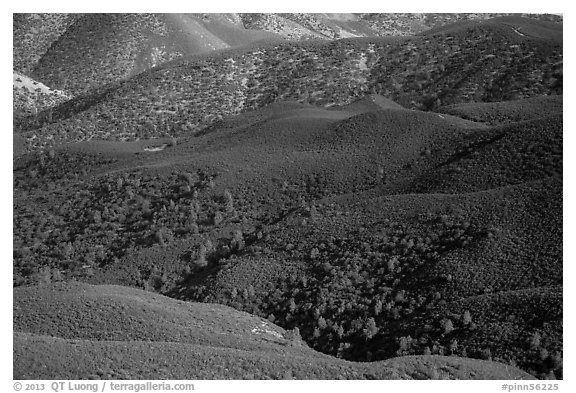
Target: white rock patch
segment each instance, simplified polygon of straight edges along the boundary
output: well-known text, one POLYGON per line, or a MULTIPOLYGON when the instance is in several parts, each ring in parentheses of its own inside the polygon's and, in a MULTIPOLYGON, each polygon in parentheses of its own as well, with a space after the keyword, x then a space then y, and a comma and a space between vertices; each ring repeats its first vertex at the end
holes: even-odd
POLYGON ((268 324, 266 321, 262 321, 260 326, 258 326, 252 329, 251 332, 255 334, 269 334, 275 337, 279 338, 283 338, 283 335, 277 332, 270 329, 268 324))

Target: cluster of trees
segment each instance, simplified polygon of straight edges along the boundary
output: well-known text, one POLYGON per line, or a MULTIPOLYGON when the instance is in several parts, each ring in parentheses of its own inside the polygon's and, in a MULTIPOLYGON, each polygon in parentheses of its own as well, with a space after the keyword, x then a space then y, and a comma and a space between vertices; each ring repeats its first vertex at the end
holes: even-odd
MULTIPOLYGON (((97 268, 116 261, 137 249, 155 246, 166 246, 174 239, 195 236, 226 220, 239 218, 232 195, 227 189, 220 197, 204 191, 214 188, 215 176, 202 171, 190 172, 174 172, 167 176, 138 172, 127 172, 97 177, 88 177, 84 168, 90 168, 90 164, 102 164, 100 156, 78 155, 62 152, 50 152, 38 154, 15 172, 16 190, 37 191, 42 188, 51 193, 47 199, 43 199, 40 208, 24 196, 15 200, 14 213, 14 246, 15 286, 35 281, 46 281, 51 274, 55 280, 83 276, 90 276, 97 268), (71 176, 82 177, 82 181, 65 183, 71 176)), ((229 249, 237 251, 244 247, 244 239, 241 232, 233 235, 229 249)))
MULTIPOLYGON (((423 266, 435 263, 442 255, 452 250, 469 246, 487 236, 487 231, 464 220, 458 220, 445 215, 422 218, 422 227, 418 229, 401 222, 385 221, 372 236, 363 231, 352 233, 346 238, 333 237, 297 242, 280 237, 265 240, 268 247, 272 246, 288 258, 307 261, 308 268, 280 279, 273 287, 257 296, 238 296, 242 288, 234 288, 229 292, 212 293, 207 296, 208 289, 200 286, 191 294, 201 300, 216 301, 257 313, 286 328, 298 327, 307 343, 318 350, 352 360, 373 360, 385 358, 397 352, 408 351, 406 342, 399 343, 384 340, 387 329, 380 329, 418 311, 443 302, 440 292, 429 288, 423 290, 410 284, 423 266)), ((449 283, 453 277, 440 274, 437 278, 439 286, 449 283)), ((444 325, 435 327, 448 335, 451 331, 450 321, 444 325)), ((250 255, 257 249, 251 245, 239 257, 250 255)), ((440 344, 430 343, 430 349, 441 354, 440 344)), ((471 316, 467 312, 461 317, 467 324, 471 323, 471 316)), ((308 209, 307 216, 321 215, 316 209, 308 209)), ((459 353, 454 343, 452 353, 459 353)))
POLYGON ((80 154, 67 151, 57 151, 51 149, 44 151, 40 151, 16 161, 14 165, 14 189, 19 192, 32 192, 40 190, 54 190, 65 187, 68 182, 84 179, 90 173, 93 168, 106 166, 115 163, 117 159, 98 154, 84 153, 80 154))
MULTIPOLYGON (((500 361, 518 366, 541 378, 562 378, 562 354, 548 333, 538 348, 537 335, 526 348, 493 344, 484 337, 487 318, 481 306, 453 310, 449 308, 458 285, 450 273, 438 273, 434 278, 434 265, 446 255, 462 249, 473 247, 493 236, 495 229, 475 225, 458 214, 422 214, 415 224, 386 220, 367 230, 358 229, 342 237, 313 232, 297 239, 281 231, 273 235, 251 236, 245 247, 233 254, 218 254, 214 263, 225 269, 231 267, 235 273, 225 274, 228 287, 197 281, 187 283, 187 298, 207 302, 219 302, 266 318, 287 329, 297 329, 303 340, 314 349, 353 361, 374 361, 396 356, 422 354, 450 355, 500 361), (236 267, 244 261, 254 259, 259 271, 264 270, 270 258, 286 265, 284 275, 271 265, 267 276, 278 278, 266 283, 246 284, 246 278, 236 267), (300 268, 288 268, 293 263, 299 264, 300 268)), ((328 213, 314 206, 301 209, 301 215, 317 223, 328 213)), ((530 326, 529 322, 519 321, 518 326, 530 326)), ((518 310, 519 318, 531 318, 518 310)), ((501 334, 510 334, 504 329, 501 334)))

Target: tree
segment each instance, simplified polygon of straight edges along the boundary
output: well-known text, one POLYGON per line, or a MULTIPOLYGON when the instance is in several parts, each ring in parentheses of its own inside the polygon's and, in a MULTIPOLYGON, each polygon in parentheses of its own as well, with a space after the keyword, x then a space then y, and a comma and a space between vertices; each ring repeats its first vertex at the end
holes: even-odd
POLYGON ((453 354, 454 354, 458 348, 458 343, 456 339, 454 339, 450 342, 449 349, 452 355, 453 354))
POLYGON ((315 327, 313 332, 313 336, 316 340, 317 339, 321 336, 320 329, 317 327, 315 327))
POLYGON ((409 336, 404 336, 406 337, 401 337, 398 341, 399 347, 397 351, 397 355, 402 355, 409 351, 412 342, 412 338, 409 336))
POLYGON ((389 259, 387 263, 387 268, 389 272, 393 272, 397 263, 398 263, 398 258, 396 257, 392 257, 394 258, 389 259))
POLYGON ((51 270, 49 267, 45 266, 39 269, 33 276, 34 281, 40 284, 49 284, 51 281, 52 277, 51 270))
POLYGON ((302 344, 302 340, 299 329, 300 328, 296 327, 294 329, 286 331, 283 336, 283 338, 287 340, 287 345, 294 346, 301 346, 302 344))
POLYGON ((318 327, 319 329, 324 330, 327 326, 326 320, 321 316, 318 319, 318 323, 317 321, 318 327))
POLYGON ((537 332, 535 332, 530 338, 529 342, 530 346, 530 349, 535 350, 540 348, 541 342, 541 335, 537 332))
POLYGON ((370 317, 366 322, 365 326, 363 330, 364 337, 368 340, 372 338, 377 334, 379 329, 378 328, 374 319, 374 318, 370 317))
POLYGON ((378 299, 375 304, 374 307, 374 313, 377 317, 382 311, 383 305, 381 300, 379 299, 378 299))
POLYGON ((204 242, 204 246, 206 247, 207 252, 211 252, 215 250, 215 248, 212 241, 210 239, 206 239, 204 242))
POLYGON ((443 321, 442 326, 443 330, 443 334, 447 334, 451 333, 454 329, 454 327, 452 321, 448 318, 443 321))
POLYGON ((492 360, 492 354, 490 349, 488 348, 484 348, 486 349, 481 350, 480 354, 480 358, 484 360, 492 360))

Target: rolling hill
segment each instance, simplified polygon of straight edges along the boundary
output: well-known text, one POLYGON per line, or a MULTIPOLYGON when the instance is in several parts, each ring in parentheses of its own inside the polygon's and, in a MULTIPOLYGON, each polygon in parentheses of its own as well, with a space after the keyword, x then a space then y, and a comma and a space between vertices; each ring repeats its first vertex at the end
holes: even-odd
POLYGON ((518 341, 491 333, 504 314, 483 315, 472 303, 469 310, 479 332, 469 337, 465 326, 451 334, 442 333, 446 318, 457 314, 445 306, 475 298, 485 302, 504 288, 508 296, 539 296, 558 305, 559 295, 554 289, 562 286, 562 153, 562 117, 558 115, 494 126, 439 113, 408 110, 379 96, 369 96, 347 106, 328 109, 300 103, 275 103, 261 109, 224 119, 198 135, 183 138, 159 151, 147 154, 143 141, 128 146, 120 142, 86 142, 61 146, 55 150, 27 154, 15 161, 15 271, 16 285, 75 279, 102 284, 111 283, 153 289, 179 299, 223 304, 264 317, 286 328, 299 327, 304 340, 316 350, 350 360, 384 360, 396 355, 458 355, 512 363, 541 377, 561 377, 561 309, 546 317, 532 300, 508 325, 518 341), (543 341, 530 355, 524 343, 538 333, 543 341), (423 331, 413 328, 418 318, 430 318, 430 327, 423 331), (531 315, 541 315, 540 325, 524 325, 531 315), (487 348, 478 337, 492 337, 487 348))
POLYGON ((113 286, 93 286, 82 284, 60 285, 36 288, 18 288, 14 294, 14 378, 103 379, 230 379, 419 379, 429 377, 440 379, 532 379, 529 375, 513 367, 492 362, 436 356, 399 358, 371 364, 346 362, 315 352, 302 343, 299 338, 267 321, 224 306, 182 302, 139 290, 113 286))
POLYGON ((390 36, 411 36, 417 33, 442 31, 447 34, 455 29, 443 27, 455 21, 463 21, 456 26, 474 28, 479 25, 506 26, 509 33, 530 39, 562 40, 562 18, 545 15, 515 14, 485 21, 503 14, 56 14, 15 14, 13 27, 14 57, 13 67, 15 71, 55 89, 67 91, 72 96, 86 94, 109 83, 119 82, 171 60, 197 54, 237 47, 256 46, 287 40, 335 40, 346 38, 390 36))
POLYGON ((174 61, 120 83, 108 85, 20 122, 17 127, 29 141, 32 150, 49 144, 92 139, 125 140, 163 136, 178 136, 199 131, 224 117, 265 106, 273 102, 290 100, 325 106, 346 105, 370 93, 379 94, 392 99, 406 108, 433 109, 439 106, 472 102, 491 102, 562 93, 562 45, 559 41, 517 35, 507 22, 490 21, 485 23, 475 22, 453 33, 441 33, 411 38, 375 38, 265 45, 258 49, 241 49, 197 56, 174 61))
POLYGON ((86 14, 78 17, 52 44, 30 72, 30 76, 61 89, 67 90, 76 95, 107 83, 119 81, 173 59, 187 55, 248 44, 258 41, 280 39, 271 33, 248 30, 232 18, 179 14, 86 14))
POLYGON ((481 122, 494 125, 511 123, 526 120, 536 119, 563 112, 563 95, 553 95, 551 96, 539 96, 531 98, 519 100, 484 103, 477 103, 459 104, 438 108, 441 112, 454 115, 477 122, 481 122))
POLYGON ((561 22, 515 16, 330 14, 94 14, 14 17, 19 46, 15 52, 15 101, 13 167, 14 378, 327 379, 563 379, 563 50, 561 22), (20 42, 31 28, 46 33, 42 42, 20 42))

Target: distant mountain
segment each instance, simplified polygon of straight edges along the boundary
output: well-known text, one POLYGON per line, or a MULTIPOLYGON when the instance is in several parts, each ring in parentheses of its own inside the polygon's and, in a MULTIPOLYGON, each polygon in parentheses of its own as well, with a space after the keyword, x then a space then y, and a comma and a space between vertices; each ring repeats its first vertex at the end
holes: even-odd
MULTIPOLYGON (((45 17, 41 20, 49 26, 45 19, 54 24, 50 45, 40 57, 38 53, 43 47, 28 54, 28 48, 40 45, 34 42, 37 36, 29 31, 44 33, 41 29, 33 27, 26 29, 17 23, 25 17, 16 18, 15 23, 18 27, 16 41, 20 44, 15 47, 17 61, 14 66, 26 68, 30 76, 56 87, 78 94, 106 83, 118 81, 146 70, 167 61, 186 55, 213 50, 246 45, 256 41, 279 38, 272 33, 244 29, 239 20, 223 15, 206 16, 181 14, 87 14, 74 16, 72 24, 67 18, 68 25, 63 29, 63 23, 55 17, 45 17)), ((31 17, 23 20, 28 21, 31 17)))
MULTIPOLYGON (((196 132, 226 116, 262 107, 274 101, 292 100, 327 106, 348 104, 372 92, 394 100, 406 108, 432 109, 440 106, 460 103, 499 101, 562 93, 562 42, 553 34, 543 34, 542 22, 519 18, 514 26, 510 20, 473 21, 412 38, 365 38, 262 45, 258 48, 223 51, 175 60, 119 83, 110 84, 65 103, 51 112, 51 121, 44 112, 17 125, 20 131, 28 131, 32 146, 38 147, 50 142, 92 139, 128 140, 155 136, 180 135, 196 132), (540 33, 535 38, 528 33, 535 22, 540 33), (519 35, 516 29, 525 29, 527 34, 519 35)), ((557 31, 551 24, 549 31, 557 31)), ((77 78, 79 84, 86 78, 77 78)))
MULTIPOLYGON (((14 36, 14 69, 55 88, 78 94, 106 83, 121 80, 167 61, 192 54, 247 45, 261 41, 320 39, 329 40, 357 37, 398 36, 413 35, 440 26, 463 20, 481 20, 506 14, 295 14, 15 14, 13 30, 14 36)), ((534 18, 561 21, 561 17, 553 18, 549 15, 529 15, 534 18)))

